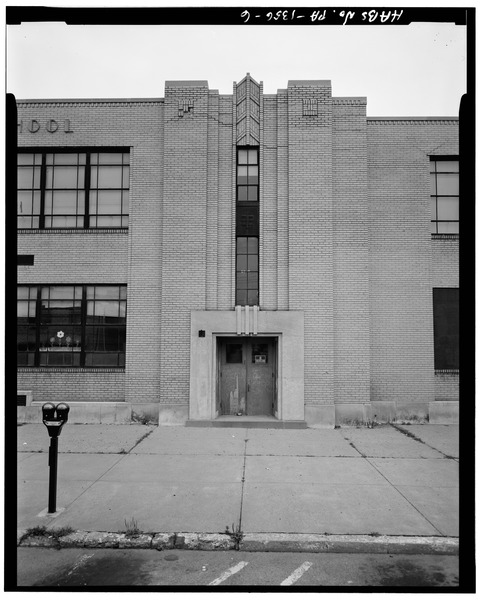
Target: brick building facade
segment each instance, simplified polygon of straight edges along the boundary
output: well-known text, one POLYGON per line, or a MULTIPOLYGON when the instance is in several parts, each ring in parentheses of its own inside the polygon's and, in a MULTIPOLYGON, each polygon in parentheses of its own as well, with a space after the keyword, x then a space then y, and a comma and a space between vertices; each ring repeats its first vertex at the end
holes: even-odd
POLYGON ((168 81, 163 99, 18 101, 19 293, 18 376, 19 419, 39 420, 39 408, 44 401, 68 401, 73 422, 124 422, 141 419, 167 424, 219 422, 257 417, 285 426, 318 426, 399 419, 455 423, 458 417, 458 118, 367 118, 365 98, 332 97, 330 81, 292 81, 276 94, 263 94, 263 86, 248 75, 227 96, 210 89, 206 81, 168 81))

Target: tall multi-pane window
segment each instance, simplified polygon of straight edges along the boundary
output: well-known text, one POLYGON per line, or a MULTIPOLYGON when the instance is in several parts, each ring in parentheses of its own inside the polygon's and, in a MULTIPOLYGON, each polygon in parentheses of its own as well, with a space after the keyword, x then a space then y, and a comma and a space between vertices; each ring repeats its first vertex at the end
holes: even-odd
POLYGON ((123 367, 125 363, 126 313, 126 285, 54 285, 50 286, 18 286, 17 321, 17 366, 46 367, 123 367))
POLYGON ((431 233, 459 233, 459 160, 455 157, 431 157, 430 167, 431 187, 431 233))
POLYGON ((129 153, 124 150, 120 151, 110 150, 102 152, 86 152, 77 150, 73 151, 43 152, 31 152, 19 151, 18 156, 18 190, 17 195, 18 217, 18 228, 33 229, 74 228, 86 229, 91 228, 126 228, 128 224, 129 200, 129 153))
POLYGON ((237 151, 237 187, 236 210, 236 305, 259 305, 259 155, 257 147, 239 147, 237 151))
POLYGON ((435 369, 442 370, 459 370, 459 288, 433 288, 433 294, 434 337, 434 355, 435 369))
POLYGON ((258 237, 243 237, 237 237, 237 254, 236 258, 237 264, 237 279, 236 283, 237 289, 237 305, 258 305, 259 272, 258 263, 258 237))

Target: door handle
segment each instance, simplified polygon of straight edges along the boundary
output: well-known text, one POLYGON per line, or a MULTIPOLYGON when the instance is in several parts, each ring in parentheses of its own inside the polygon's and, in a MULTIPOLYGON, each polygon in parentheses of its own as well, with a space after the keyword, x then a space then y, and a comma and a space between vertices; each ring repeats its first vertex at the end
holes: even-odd
POLYGON ((250 386, 251 385, 247 384, 247 392, 251 391, 250 390, 250 386))

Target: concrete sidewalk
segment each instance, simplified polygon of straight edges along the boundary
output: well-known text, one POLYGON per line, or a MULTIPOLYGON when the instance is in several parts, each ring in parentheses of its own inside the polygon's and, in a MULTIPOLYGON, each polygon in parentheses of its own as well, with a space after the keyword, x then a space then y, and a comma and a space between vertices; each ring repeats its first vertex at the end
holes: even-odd
MULTIPOLYGON (((48 435, 44 425, 30 424, 18 427, 18 531, 20 536, 29 528, 46 525, 47 529, 69 527, 80 533, 64 538, 64 545, 128 545, 176 547, 206 547, 225 547, 239 541, 238 537, 217 534, 240 526, 242 532, 241 549, 311 549, 337 551, 348 546, 349 551, 410 551, 455 552, 458 546, 458 425, 382 425, 372 429, 357 428, 286 430, 247 428, 154 427, 139 425, 74 425, 66 423, 59 440, 57 507, 64 508, 57 516, 40 516, 48 504, 48 435), (148 536, 117 536, 133 523, 148 536)), ((43 543, 29 538, 21 543, 43 543)))

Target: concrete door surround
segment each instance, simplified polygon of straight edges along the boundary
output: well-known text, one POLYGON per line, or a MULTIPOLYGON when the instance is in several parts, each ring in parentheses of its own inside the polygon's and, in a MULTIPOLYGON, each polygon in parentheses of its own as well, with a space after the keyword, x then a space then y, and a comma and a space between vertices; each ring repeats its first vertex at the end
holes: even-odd
MULTIPOLYGON (((218 417, 216 409, 217 390, 218 338, 225 337, 245 336, 245 316, 248 324, 248 311, 239 311, 238 308, 231 311, 191 311, 190 377, 189 420, 211 420, 218 417), (243 316, 242 333, 238 335, 239 325, 239 314, 243 316)), ((274 337, 278 339, 277 405, 278 409, 277 418, 283 421, 303 421, 305 417, 304 404, 304 316, 302 311, 259 311, 255 315, 256 334, 250 333, 254 337, 274 337)))

